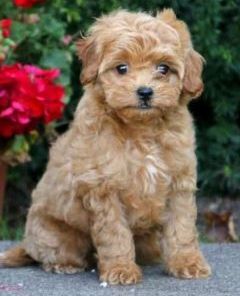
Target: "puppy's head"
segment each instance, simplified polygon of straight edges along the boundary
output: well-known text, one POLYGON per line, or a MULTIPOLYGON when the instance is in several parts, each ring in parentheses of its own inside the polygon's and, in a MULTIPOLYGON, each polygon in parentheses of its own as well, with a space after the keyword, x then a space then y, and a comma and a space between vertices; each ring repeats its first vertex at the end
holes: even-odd
POLYGON ((102 90, 104 103, 112 110, 122 117, 129 119, 153 118, 166 111, 176 107, 180 104, 185 104, 192 98, 199 96, 204 88, 201 78, 203 58, 193 49, 189 32, 184 22, 177 20, 173 11, 166 9, 155 17, 142 13, 131 13, 124 11, 118 11, 107 16, 104 16, 97 20, 90 30, 88 37, 82 39, 77 43, 78 53, 83 65, 81 80, 83 84, 98 84, 102 90))

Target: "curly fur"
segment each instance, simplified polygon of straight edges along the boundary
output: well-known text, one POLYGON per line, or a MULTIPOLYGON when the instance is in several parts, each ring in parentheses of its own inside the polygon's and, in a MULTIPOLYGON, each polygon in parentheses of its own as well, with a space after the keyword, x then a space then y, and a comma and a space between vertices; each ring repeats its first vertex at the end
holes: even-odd
MULTIPOLYGON (((26 252, 21 255, 23 264, 27 254, 49 271, 72 273, 86 268, 96 255, 101 280, 114 284, 129 284, 139 282, 142 277, 140 268, 135 262, 159 262, 161 257, 168 272, 177 277, 190 278, 207 277, 210 273, 210 269, 199 249, 195 224, 196 216, 195 194, 196 188, 196 169, 195 140, 192 118, 187 108, 187 102, 200 95, 203 89, 201 77, 203 59, 193 48, 187 26, 181 21, 177 20, 173 10, 164 10, 155 17, 142 13, 130 13, 126 11, 117 11, 96 20, 88 35, 77 43, 77 51, 83 65, 81 79, 85 87, 85 92, 77 108, 74 120, 69 130, 57 140, 51 149, 49 162, 46 171, 32 195, 32 204, 27 219, 25 237, 21 248, 26 252), (138 101, 136 94, 137 88, 145 85, 153 87, 154 93, 151 110, 140 110, 137 105, 138 101), (165 77, 159 76, 155 67, 161 62, 167 63, 171 70, 165 77), (125 75, 118 75, 115 66, 126 62, 129 66, 129 72, 125 75)), ((11 263, 11 250, 0 257, 0 264, 13 266, 15 259, 19 266, 19 260, 13 250, 11 263)))

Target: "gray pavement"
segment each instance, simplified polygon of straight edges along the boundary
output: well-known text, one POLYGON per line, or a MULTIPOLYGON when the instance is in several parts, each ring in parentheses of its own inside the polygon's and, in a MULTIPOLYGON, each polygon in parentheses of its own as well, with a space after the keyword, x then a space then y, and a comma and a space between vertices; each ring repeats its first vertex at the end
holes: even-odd
MULTIPOLYGON (((50 274, 43 271, 37 266, 12 269, 0 269, 0 296, 6 295, 31 296, 70 296, 99 295, 110 296, 135 295, 148 296, 152 295, 175 296, 231 296, 240 296, 240 244, 206 244, 201 246, 203 251, 209 261, 213 269, 213 275, 210 279, 200 280, 184 280, 176 279, 165 274, 161 266, 149 267, 143 267, 144 279, 142 283, 137 285, 124 287, 118 286, 113 287, 109 286, 105 287, 100 286, 96 272, 85 272, 75 275, 62 275, 50 274)), ((8 242, 0 242, 0 251, 5 249, 12 243, 8 242)))

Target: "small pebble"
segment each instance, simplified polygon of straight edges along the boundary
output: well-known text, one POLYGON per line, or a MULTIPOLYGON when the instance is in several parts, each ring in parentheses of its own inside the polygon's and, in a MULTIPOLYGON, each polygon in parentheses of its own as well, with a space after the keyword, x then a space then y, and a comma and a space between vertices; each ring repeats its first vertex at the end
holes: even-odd
POLYGON ((106 288, 108 286, 107 282, 102 282, 101 281, 100 286, 106 288))
POLYGON ((92 269, 91 272, 94 273, 97 271, 94 269, 92 269))

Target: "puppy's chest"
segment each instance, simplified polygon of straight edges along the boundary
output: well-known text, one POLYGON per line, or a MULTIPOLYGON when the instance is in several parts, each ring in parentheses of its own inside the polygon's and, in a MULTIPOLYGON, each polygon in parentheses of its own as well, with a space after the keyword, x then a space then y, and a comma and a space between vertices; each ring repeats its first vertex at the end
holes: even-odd
POLYGON ((122 197, 122 201, 124 204, 124 209, 126 218, 130 227, 134 233, 138 234, 142 234, 146 233, 151 229, 160 227, 162 223, 164 208, 165 210, 166 201, 165 197, 160 198, 155 196, 150 197, 146 198, 140 198, 136 195, 126 195, 122 197))
POLYGON ((122 193, 121 199, 124 205, 125 213, 131 228, 138 233, 147 231, 151 228, 161 225, 161 213, 165 207, 167 194, 171 180, 168 167, 164 160, 163 154, 164 154, 159 144, 152 141, 140 142, 134 142, 130 141, 126 143, 125 157, 127 164, 127 185, 125 189, 122 193))
POLYGON ((125 152, 126 156, 128 177, 129 185, 129 191, 140 197, 152 197, 160 194, 164 195, 164 193, 167 189, 170 183, 171 179, 168 167, 164 160, 163 153, 161 148, 158 143, 152 142, 147 142, 143 143, 128 141, 126 144, 126 148, 125 152))

